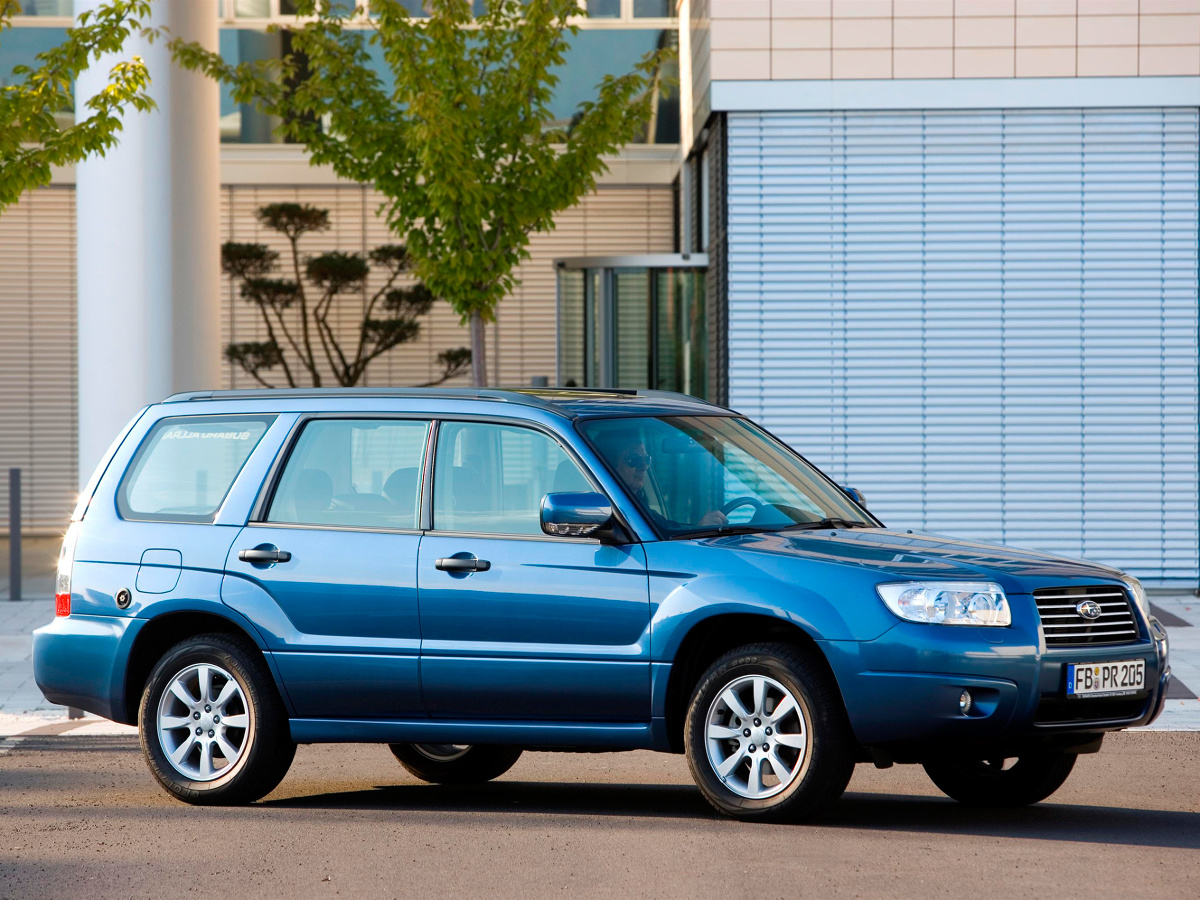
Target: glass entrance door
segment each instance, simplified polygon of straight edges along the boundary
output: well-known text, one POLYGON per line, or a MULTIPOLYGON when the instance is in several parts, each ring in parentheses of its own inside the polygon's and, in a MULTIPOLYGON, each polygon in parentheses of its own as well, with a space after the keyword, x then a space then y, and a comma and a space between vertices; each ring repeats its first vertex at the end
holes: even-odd
POLYGON ((706 398, 708 390, 708 343, 705 294, 705 256, 693 253, 689 256, 615 257, 559 261, 558 274, 558 382, 560 386, 670 390, 706 398))

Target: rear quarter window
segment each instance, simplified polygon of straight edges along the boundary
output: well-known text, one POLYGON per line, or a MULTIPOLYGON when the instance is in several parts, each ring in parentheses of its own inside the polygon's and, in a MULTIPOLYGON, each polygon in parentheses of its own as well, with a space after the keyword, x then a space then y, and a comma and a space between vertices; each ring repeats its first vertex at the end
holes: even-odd
POLYGON ((124 519, 211 523, 242 467, 272 422, 275 416, 193 416, 166 418, 157 423, 144 440, 127 472, 117 493, 118 510, 124 519))

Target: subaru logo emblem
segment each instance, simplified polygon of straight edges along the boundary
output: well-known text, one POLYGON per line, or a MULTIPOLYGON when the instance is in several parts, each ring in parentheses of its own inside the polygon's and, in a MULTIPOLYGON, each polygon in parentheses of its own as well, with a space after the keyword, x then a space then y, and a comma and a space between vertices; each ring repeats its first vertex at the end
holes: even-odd
POLYGON ((1102 610, 1099 604, 1092 600, 1085 600, 1076 605, 1076 611, 1080 617, 1090 620, 1094 620, 1100 617, 1102 610))

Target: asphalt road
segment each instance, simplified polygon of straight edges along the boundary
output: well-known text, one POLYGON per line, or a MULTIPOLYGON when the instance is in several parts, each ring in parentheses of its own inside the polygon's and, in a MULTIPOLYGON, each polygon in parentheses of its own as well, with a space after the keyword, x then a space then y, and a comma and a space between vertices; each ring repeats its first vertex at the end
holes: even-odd
POLYGON ((503 779, 480 788, 452 789, 418 784, 394 762, 385 746, 302 746, 286 782, 263 802, 243 809, 195 809, 171 800, 153 784, 134 742, 128 738, 32 737, 0 757, 0 897, 442 897, 717 897, 721 898, 874 897, 1167 898, 1200 896, 1200 733, 1136 733, 1111 736, 1100 754, 1082 757, 1065 788, 1036 808, 1002 811, 969 810, 942 797, 917 767, 859 768, 842 802, 820 822, 796 826, 744 825, 714 816, 691 785, 683 758, 646 752, 596 755, 528 753, 503 779))

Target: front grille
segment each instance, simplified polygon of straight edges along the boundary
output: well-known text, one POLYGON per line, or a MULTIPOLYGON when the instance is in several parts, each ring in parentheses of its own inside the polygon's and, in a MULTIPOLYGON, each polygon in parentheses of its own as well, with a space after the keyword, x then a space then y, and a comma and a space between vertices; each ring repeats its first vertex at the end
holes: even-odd
POLYGON ((1137 641, 1138 630, 1127 594, 1124 589, 1114 586, 1087 586, 1083 587, 1049 588, 1033 591, 1047 645, 1089 645, 1118 644, 1137 641), (1095 619, 1088 619, 1077 613, 1077 607, 1083 600, 1091 600, 1100 605, 1101 615, 1095 619))

